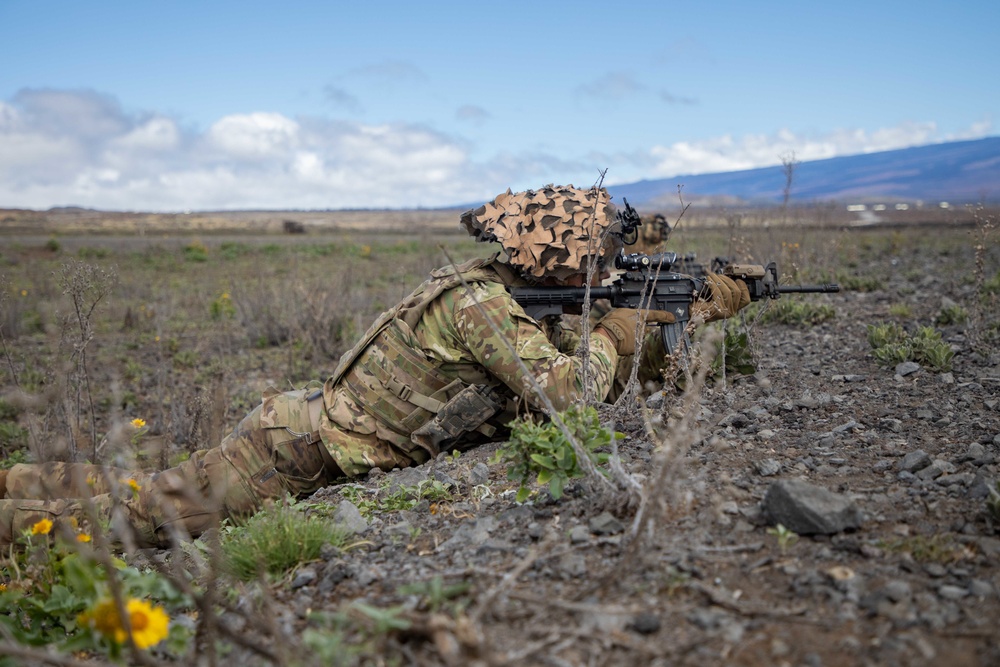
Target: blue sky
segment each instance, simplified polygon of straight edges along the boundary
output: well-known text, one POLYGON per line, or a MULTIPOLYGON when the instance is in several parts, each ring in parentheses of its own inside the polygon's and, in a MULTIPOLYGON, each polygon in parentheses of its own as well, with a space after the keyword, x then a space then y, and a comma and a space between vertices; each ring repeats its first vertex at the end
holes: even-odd
POLYGON ((1000 3, 994 2, 626 2, 224 2, 0 2, 0 207, 44 208, 70 204, 122 210, 162 210, 270 208, 429 207, 483 201, 510 187, 517 190, 556 182, 590 186, 606 168, 608 184, 779 164, 782 154, 808 160, 997 134, 1000 3))

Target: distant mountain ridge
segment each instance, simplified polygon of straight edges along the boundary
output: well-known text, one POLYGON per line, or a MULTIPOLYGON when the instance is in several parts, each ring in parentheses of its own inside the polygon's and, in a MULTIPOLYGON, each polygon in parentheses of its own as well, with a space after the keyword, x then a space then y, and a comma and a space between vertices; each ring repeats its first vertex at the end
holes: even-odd
MULTIPOLYGON (((823 200, 858 203, 931 201, 970 202, 1000 202, 1000 136, 981 139, 935 144, 896 150, 802 162, 795 167, 790 200, 795 203, 823 200)), ((740 171, 671 177, 606 187, 618 203, 627 198, 632 205, 648 208, 677 205, 677 185, 683 185, 684 200, 768 204, 781 203, 785 186, 785 174, 782 165, 740 171)))

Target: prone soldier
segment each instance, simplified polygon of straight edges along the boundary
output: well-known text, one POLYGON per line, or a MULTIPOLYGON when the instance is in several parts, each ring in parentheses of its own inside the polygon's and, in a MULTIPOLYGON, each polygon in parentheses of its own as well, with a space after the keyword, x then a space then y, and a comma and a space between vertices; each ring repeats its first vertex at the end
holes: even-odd
MULTIPOLYGON (((40 519, 83 527, 94 518, 110 526, 114 540, 129 546, 166 546, 175 540, 198 535, 225 518, 248 516, 283 495, 306 496, 338 479, 362 476, 375 467, 385 470, 427 462, 441 452, 503 438, 505 424, 525 409, 544 411, 544 402, 533 391, 535 384, 557 410, 565 409, 587 393, 604 400, 612 389, 618 364, 635 352, 638 310, 614 308, 598 322, 590 338, 588 388, 581 373, 582 359, 561 346, 555 332, 527 315, 507 288, 544 285, 582 286, 589 266, 598 280, 621 250, 621 228, 608 193, 602 188, 578 189, 571 186, 547 186, 536 191, 504 192, 488 203, 461 216, 461 225, 478 240, 500 243, 502 253, 437 270, 403 301, 377 318, 358 343, 341 358, 333 374, 321 385, 294 392, 265 391, 262 402, 217 446, 197 452, 179 466, 160 472, 142 473, 80 463, 19 464, 0 476, 0 544, 9 544, 40 519)), ((731 316, 751 300, 744 282, 711 273, 711 289, 690 305, 706 321, 731 316)), ((645 311, 649 325, 673 321, 671 312, 645 311)))

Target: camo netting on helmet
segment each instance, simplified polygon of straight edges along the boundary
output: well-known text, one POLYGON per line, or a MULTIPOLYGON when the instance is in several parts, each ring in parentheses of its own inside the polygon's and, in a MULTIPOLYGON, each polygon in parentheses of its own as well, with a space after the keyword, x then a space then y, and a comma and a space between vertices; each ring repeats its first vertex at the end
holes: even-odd
POLYGON ((608 233, 616 223, 615 209, 606 190, 602 188, 583 190, 568 186, 548 185, 541 189, 515 193, 508 190, 483 206, 463 213, 461 221, 466 230, 479 241, 497 241, 502 245, 511 264, 527 277, 539 279, 545 277, 564 278, 587 271, 587 258, 611 258, 621 246, 618 235, 608 233))

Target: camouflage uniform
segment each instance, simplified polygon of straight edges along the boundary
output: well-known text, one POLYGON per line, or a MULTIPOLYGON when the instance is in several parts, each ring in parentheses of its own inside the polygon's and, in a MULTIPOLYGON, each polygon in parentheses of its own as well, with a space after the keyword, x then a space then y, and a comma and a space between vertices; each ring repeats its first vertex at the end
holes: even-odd
MULTIPOLYGON (((108 521, 122 540, 129 533, 140 546, 169 544, 173 533, 197 535, 224 517, 252 514, 268 499, 308 494, 342 476, 361 476, 375 466, 387 470, 426 461, 440 452, 491 438, 518 412, 521 398, 529 409, 541 407, 531 387, 534 378, 556 409, 565 409, 582 395, 581 359, 556 349, 540 325, 512 300, 505 286, 524 283, 517 273, 495 257, 467 262, 458 270, 440 269, 397 307, 381 315, 319 391, 267 392, 262 403, 218 447, 194 453, 188 461, 163 472, 148 474, 81 464, 15 465, 7 478, 7 500, 0 500, 0 543, 7 543, 41 519, 71 516, 84 526, 89 516, 108 521)), ((604 397, 612 386, 618 357, 614 347, 604 336, 592 336, 590 357, 594 395, 604 397)))

